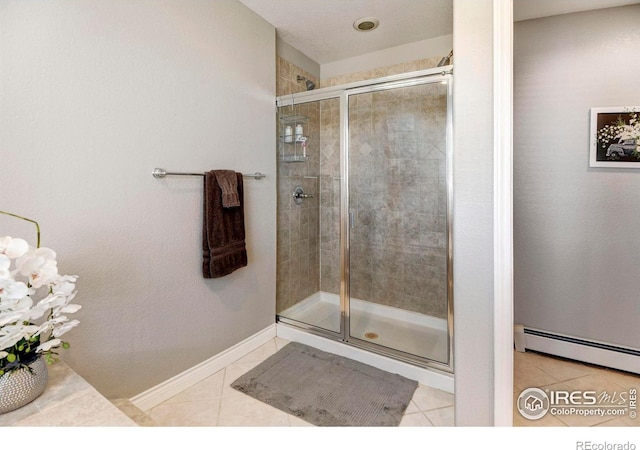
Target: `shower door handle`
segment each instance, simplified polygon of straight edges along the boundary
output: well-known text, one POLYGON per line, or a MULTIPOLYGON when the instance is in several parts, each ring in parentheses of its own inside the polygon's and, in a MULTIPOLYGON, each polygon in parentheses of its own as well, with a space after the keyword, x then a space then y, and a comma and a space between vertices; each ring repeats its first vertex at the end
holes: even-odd
POLYGON ((355 210, 351 209, 349 211, 349 224, 351 229, 353 229, 355 226, 355 216, 354 211, 355 210))

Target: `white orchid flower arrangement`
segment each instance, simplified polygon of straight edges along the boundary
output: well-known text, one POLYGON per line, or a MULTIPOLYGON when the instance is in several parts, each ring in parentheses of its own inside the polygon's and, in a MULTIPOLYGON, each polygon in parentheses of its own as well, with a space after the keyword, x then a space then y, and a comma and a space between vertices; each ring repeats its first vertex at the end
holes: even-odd
POLYGON ((1 211, 0 213, 15 217, 35 223, 38 230, 38 247, 32 247, 23 239, 6 236, 0 238, 0 375, 22 368, 28 368, 28 364, 43 354, 48 364, 56 360, 57 354, 54 350, 59 347, 68 348, 69 344, 60 337, 79 324, 78 320, 69 320, 67 315, 77 312, 82 306, 70 303, 76 295, 75 282, 78 277, 58 274, 56 254, 51 248, 40 247, 39 227, 36 221, 1 211))

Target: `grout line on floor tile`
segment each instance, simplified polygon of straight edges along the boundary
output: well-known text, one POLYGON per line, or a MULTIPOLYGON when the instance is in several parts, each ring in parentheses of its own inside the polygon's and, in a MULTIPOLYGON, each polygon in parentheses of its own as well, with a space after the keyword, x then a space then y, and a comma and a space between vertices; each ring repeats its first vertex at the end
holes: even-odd
POLYGON ((223 371, 222 384, 220 394, 220 401, 218 402, 215 427, 219 426, 220 422, 221 411, 222 405, 222 400, 224 392, 224 389, 226 385, 226 379, 227 375, 226 373, 227 369, 226 367, 221 370, 223 371))
POLYGON ((431 426, 435 427, 436 425, 431 421, 425 411, 420 411, 420 415, 421 413, 431 425, 431 426))

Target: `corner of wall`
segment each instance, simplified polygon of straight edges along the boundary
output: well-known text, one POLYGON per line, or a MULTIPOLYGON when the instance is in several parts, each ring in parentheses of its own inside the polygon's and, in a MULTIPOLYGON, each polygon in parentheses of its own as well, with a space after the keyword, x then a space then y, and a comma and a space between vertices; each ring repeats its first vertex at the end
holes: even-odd
POLYGON ((320 64, 310 58, 306 55, 277 37, 276 40, 276 55, 290 62, 306 72, 317 81, 320 79, 320 64))

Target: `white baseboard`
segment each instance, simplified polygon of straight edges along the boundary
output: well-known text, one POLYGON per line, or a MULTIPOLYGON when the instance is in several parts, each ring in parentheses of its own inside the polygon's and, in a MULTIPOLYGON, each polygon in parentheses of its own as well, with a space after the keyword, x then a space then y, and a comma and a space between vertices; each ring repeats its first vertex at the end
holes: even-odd
POLYGON ((410 379, 417 380, 420 384, 454 394, 454 379, 453 375, 416 366, 380 355, 306 332, 282 323, 277 323, 277 336, 287 340, 299 342, 316 348, 361 362, 392 373, 396 373, 410 379))
POLYGON ((276 337, 276 325, 274 324, 205 361, 129 399, 136 407, 145 412, 201 381, 251 352, 272 339, 276 337))
POLYGON ((526 348, 532 350, 579 361, 634 373, 640 374, 640 354, 639 350, 594 341, 590 341, 569 336, 524 327, 526 348))

